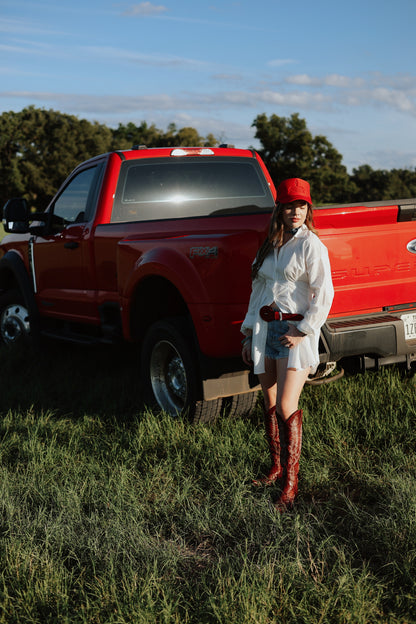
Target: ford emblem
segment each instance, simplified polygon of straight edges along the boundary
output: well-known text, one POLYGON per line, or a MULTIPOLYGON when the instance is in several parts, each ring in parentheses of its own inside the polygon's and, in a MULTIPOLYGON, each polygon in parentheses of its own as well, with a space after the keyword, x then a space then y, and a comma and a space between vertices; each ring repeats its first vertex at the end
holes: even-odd
POLYGON ((407 244, 407 250, 412 253, 416 254, 416 239, 415 239, 411 241, 407 244))

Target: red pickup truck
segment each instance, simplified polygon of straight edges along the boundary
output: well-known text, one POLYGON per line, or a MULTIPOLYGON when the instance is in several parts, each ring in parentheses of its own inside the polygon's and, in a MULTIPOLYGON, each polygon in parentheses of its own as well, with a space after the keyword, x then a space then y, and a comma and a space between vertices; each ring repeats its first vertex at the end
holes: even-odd
MULTIPOLYGON (((266 232, 275 199, 275 188, 266 167, 255 151, 230 148, 146 148, 138 145, 131 150, 110 152, 80 164, 70 175, 44 212, 32 213, 24 199, 9 199, 3 210, 3 222, 7 235, 0 244, 0 335, 3 342, 13 343, 29 332, 82 343, 127 341, 139 345, 141 356, 140 378, 160 407, 171 413, 187 411, 194 420, 213 420, 227 401, 235 411, 252 407, 258 382, 242 363, 240 326, 245 314, 250 292, 250 265, 266 232)), ((329 250, 336 296, 327 322, 322 330, 320 348, 322 365, 348 357, 358 357, 363 368, 404 361, 410 367, 416 357, 416 199, 385 203, 318 208, 315 213, 318 232, 329 250)))

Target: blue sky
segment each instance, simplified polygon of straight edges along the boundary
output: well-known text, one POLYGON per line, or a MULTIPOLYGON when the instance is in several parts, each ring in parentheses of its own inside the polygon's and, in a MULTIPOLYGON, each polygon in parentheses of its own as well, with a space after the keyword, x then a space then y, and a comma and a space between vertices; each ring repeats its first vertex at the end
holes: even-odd
POLYGON ((163 131, 173 121, 178 127, 193 126, 202 136, 210 133, 238 147, 258 146, 251 126, 256 116, 263 113, 287 117, 296 112, 305 119, 312 134, 324 134, 342 155, 348 170, 365 163, 375 168, 416 167, 416 0, 313 0, 239 0, 162 0, 139 2, 108 0, 37 0, 0 0, 0 112, 21 110, 27 106, 57 110, 116 128, 119 123, 153 123, 163 131))

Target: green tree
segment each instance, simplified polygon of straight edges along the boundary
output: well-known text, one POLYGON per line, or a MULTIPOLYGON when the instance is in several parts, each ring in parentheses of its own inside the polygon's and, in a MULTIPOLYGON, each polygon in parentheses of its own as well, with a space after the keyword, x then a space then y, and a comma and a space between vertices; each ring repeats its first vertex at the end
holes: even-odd
POLYGON ((411 198, 416 196, 416 171, 412 171, 407 169, 394 169, 390 171, 384 170, 374 170, 369 165, 365 164, 359 167, 354 169, 351 179, 356 189, 354 196, 354 201, 374 201, 391 200, 411 198))
POLYGON ((176 134, 175 139, 175 144, 182 147, 191 146, 203 146, 205 139, 199 135, 195 128, 189 127, 184 127, 179 130, 176 134))
POLYGON ((103 125, 51 110, 38 109, 31 106, 19 112, 7 112, 0 115, 0 203, 1 207, 10 197, 23 196, 28 200, 31 207, 40 210, 44 209, 61 184, 76 165, 89 158, 115 149, 128 149, 135 145, 144 145, 151 147, 186 145, 204 146, 215 145, 219 142, 210 134, 203 138, 194 128, 186 127, 178 130, 175 124, 170 124, 164 133, 153 124, 149 125, 144 121, 138 126, 132 123, 125 125, 119 124, 118 128, 113 130, 103 125))
POLYGON ((131 122, 126 125, 120 124, 117 129, 113 131, 113 139, 112 143, 113 149, 128 149, 135 145, 145 145, 148 147, 166 147, 189 146, 214 146, 218 144, 217 140, 212 134, 208 134, 207 137, 200 136, 196 129, 189 127, 185 127, 178 130, 175 123, 169 124, 165 132, 159 129, 153 124, 149 125, 143 120, 140 125, 136 126, 131 122))
POLYGON ((355 189, 351 183, 346 168, 342 163, 342 157, 327 139, 322 135, 313 136, 307 127, 305 120, 300 118, 296 112, 288 118, 280 117, 274 114, 268 118, 264 113, 257 116, 252 125, 256 128, 255 137, 260 140, 262 147, 259 151, 276 185, 284 179, 292 177, 300 177, 308 180, 311 185, 312 195, 315 203, 345 202, 349 201, 355 189))
POLYGON ((188 147, 193 146, 197 147, 201 146, 214 146, 218 144, 218 142, 213 135, 209 135, 206 137, 202 137, 197 131, 197 130, 191 127, 185 127, 178 130, 175 124, 171 123, 168 127, 167 132, 163 135, 162 140, 163 141, 161 146, 171 147, 175 147, 179 146, 184 147, 188 147))
POLYGON ((32 207, 40 210, 44 209, 56 191, 74 167, 82 161, 110 149, 112 136, 111 130, 102 125, 50 110, 37 109, 32 106, 17 113, 13 112, 3 113, 0 117, 0 199, 3 205, 8 198, 15 196, 24 196, 32 207))
POLYGON ((129 149, 136 145, 145 145, 148 147, 156 147, 161 145, 163 133, 153 124, 149 125, 143 120, 139 126, 137 126, 130 121, 127 125, 119 124, 117 129, 112 131, 113 136, 112 143, 112 148, 116 150, 119 149, 129 149))

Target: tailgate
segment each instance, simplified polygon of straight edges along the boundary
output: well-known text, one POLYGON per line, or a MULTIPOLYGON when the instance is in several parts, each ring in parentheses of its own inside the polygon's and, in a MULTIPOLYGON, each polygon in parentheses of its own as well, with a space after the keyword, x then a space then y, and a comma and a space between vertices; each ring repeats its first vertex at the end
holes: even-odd
POLYGON ((416 220, 406 220, 415 218, 415 200, 407 201, 402 204, 388 205, 343 206, 339 208, 330 208, 316 211, 316 222, 322 240, 329 250, 335 294, 330 317, 351 316, 388 311, 395 307, 411 308, 416 300, 416 220))

